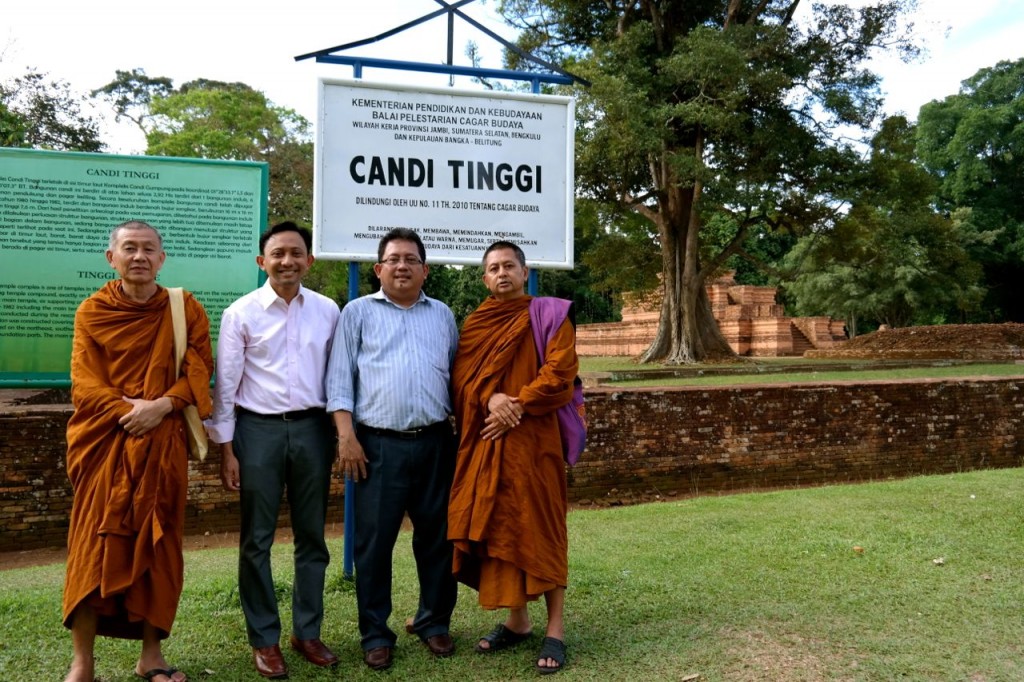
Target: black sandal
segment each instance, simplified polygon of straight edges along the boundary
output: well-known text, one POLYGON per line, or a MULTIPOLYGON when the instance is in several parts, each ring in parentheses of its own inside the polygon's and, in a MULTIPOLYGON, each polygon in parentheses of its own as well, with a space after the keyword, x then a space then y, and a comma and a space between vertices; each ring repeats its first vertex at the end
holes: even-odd
POLYGON ((528 639, 532 636, 532 631, 525 633, 518 633, 509 629, 504 624, 499 623, 491 632, 479 639, 488 642, 490 646, 486 648, 480 646, 479 641, 475 648, 478 653, 492 653, 513 647, 528 639))
POLYGON ((566 658, 566 646, 563 641, 552 637, 545 637, 542 642, 542 646, 537 658, 538 662, 536 666, 538 673, 543 674, 552 674, 560 671, 565 664, 566 658), (558 664, 554 666, 540 665, 540 661, 546 659, 552 659, 558 664))
POLYGON ((179 672, 179 670, 172 667, 166 669, 156 668, 140 673, 136 670, 135 675, 145 680, 150 681, 159 676, 165 676, 173 682, 173 677, 175 673, 179 672))

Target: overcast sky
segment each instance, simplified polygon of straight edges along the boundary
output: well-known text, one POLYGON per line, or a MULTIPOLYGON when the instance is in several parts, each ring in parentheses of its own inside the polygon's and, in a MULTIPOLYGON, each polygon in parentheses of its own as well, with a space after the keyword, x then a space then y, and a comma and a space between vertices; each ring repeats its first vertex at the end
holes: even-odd
MULTIPOLYGON (((77 92, 88 92, 114 79, 115 71, 142 67, 148 75, 172 77, 176 85, 197 78, 243 82, 263 92, 277 104, 295 109, 310 120, 316 119, 316 77, 351 78, 351 67, 294 61, 294 56, 367 38, 440 8, 433 0, 333 0, 292 0, 272 3, 261 0, 184 0, 152 10, 136 0, 9 0, 0 18, 0 80, 23 72, 27 66, 70 83, 77 92)), ((889 113, 904 112, 914 120, 921 105, 957 92, 960 82, 983 67, 1024 56, 1024 0, 921 0, 914 21, 928 51, 923 61, 908 66, 890 58, 874 66, 883 75, 889 113)), ((379 43, 350 50, 346 54, 433 63, 445 61, 448 23, 442 17, 379 43)), ((472 39, 483 49, 485 67, 500 68, 500 46, 468 24, 456 20, 455 62, 466 65, 465 44, 472 39)), ((495 0, 478 0, 462 10, 510 39, 513 34, 494 15, 495 0)), ((445 85, 447 77, 406 74, 400 71, 366 70, 365 79, 445 85)), ((140 153, 145 146, 140 134, 104 129, 111 152, 140 153)), ((462 78, 455 84, 472 88, 470 80, 462 78)))

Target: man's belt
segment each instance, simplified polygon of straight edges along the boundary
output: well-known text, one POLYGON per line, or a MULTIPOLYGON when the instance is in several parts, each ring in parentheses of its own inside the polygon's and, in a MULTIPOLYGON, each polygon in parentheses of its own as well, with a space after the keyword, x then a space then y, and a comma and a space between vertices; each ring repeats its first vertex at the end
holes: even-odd
POLYGON ((428 425, 405 430, 399 430, 385 429, 371 426, 361 423, 357 423, 357 431, 383 437, 410 440, 446 432, 450 434, 453 433, 451 425, 448 420, 444 420, 428 425))
POLYGON ((317 407, 309 408, 301 410, 272 414, 264 414, 255 412, 238 406, 238 412, 251 416, 263 419, 290 422, 326 415, 325 408, 317 407))

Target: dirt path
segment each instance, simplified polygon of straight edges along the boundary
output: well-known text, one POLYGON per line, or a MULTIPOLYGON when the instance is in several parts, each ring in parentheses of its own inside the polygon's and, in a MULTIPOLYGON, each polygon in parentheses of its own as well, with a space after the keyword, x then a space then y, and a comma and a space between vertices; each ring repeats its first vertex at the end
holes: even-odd
MULTIPOLYGON (((66 548, 47 548, 0 553, 0 571, 60 563, 65 562, 67 555, 66 548)), ((186 552, 195 550, 238 547, 239 533, 218 533, 205 535, 185 536, 183 545, 186 552)), ((282 528, 277 532, 276 543, 290 543, 293 538, 287 529, 282 528)), ((343 534, 339 531, 334 532, 328 531, 328 537, 340 538, 343 534)))

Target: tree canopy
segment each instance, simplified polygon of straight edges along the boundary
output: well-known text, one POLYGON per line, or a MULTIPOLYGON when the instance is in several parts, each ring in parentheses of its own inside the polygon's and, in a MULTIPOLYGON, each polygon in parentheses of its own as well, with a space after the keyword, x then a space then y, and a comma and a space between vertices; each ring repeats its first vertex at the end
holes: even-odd
POLYGON ((973 256, 983 265, 988 293, 985 307, 991 319, 1024 321, 1024 298, 1020 294, 1024 271, 1024 180, 1021 162, 1024 157, 1024 58, 1016 61, 1005 61, 981 70, 964 82, 958 93, 923 106, 919 114, 917 131, 918 151, 925 167, 938 178, 937 205, 940 210, 962 221, 964 229, 974 235, 973 256))
MULTIPOLYGON (((845 187, 860 159, 843 137, 852 129, 867 129, 877 118, 881 101, 877 78, 864 64, 879 49, 897 49, 908 57, 916 53, 900 20, 908 5, 900 0, 859 7, 814 5, 812 19, 798 23, 794 18, 800 0, 661 1, 609 2, 602 0, 503 0, 501 10, 509 22, 521 30, 520 45, 559 62, 594 83, 578 99, 577 181, 579 194, 605 205, 645 217, 660 249, 664 296, 657 337, 642 359, 681 363, 732 353, 714 323, 704 286, 731 258, 742 251, 753 233, 798 232, 831 220, 843 204, 845 187), (714 248, 707 238, 707 226, 715 225, 714 248)), ((511 52, 505 57, 512 68, 531 68, 511 52)), ((604 229, 628 230, 618 221, 604 229)))
POLYGON ((61 80, 51 80, 44 74, 31 70, 0 84, 0 146, 21 147, 62 151, 75 151, 96 152, 105 148, 100 138, 98 121, 83 111, 81 98, 72 92, 68 83, 61 80))
POLYGON ((802 237, 785 258, 789 270, 797 275, 784 289, 798 314, 831 316, 845 319, 850 333, 855 335, 860 321, 882 322, 893 327, 964 320, 978 306, 983 291, 979 285, 980 269, 967 252, 972 241, 959 220, 935 213, 932 204, 937 182, 916 160, 914 128, 903 116, 888 118, 871 142, 871 157, 854 183, 856 195, 848 212, 836 220, 827 233, 818 232, 802 237))
POLYGON ((174 92, 173 81, 165 77, 148 77, 143 68, 136 68, 130 71, 115 70, 115 80, 91 92, 91 97, 103 99, 110 105, 115 113, 115 120, 119 121, 123 118, 131 121, 146 134, 150 131, 151 105, 154 97, 166 97, 174 92))
POLYGON ((269 167, 268 221, 273 222, 288 219, 307 225, 312 224, 313 150, 309 122, 293 110, 275 105, 261 92, 243 83, 228 83, 205 79, 192 80, 175 89, 172 79, 146 76, 144 69, 136 68, 129 71, 118 70, 114 81, 94 91, 93 96, 106 100, 117 115, 133 121, 146 134, 148 154, 158 155, 267 162, 269 167))

